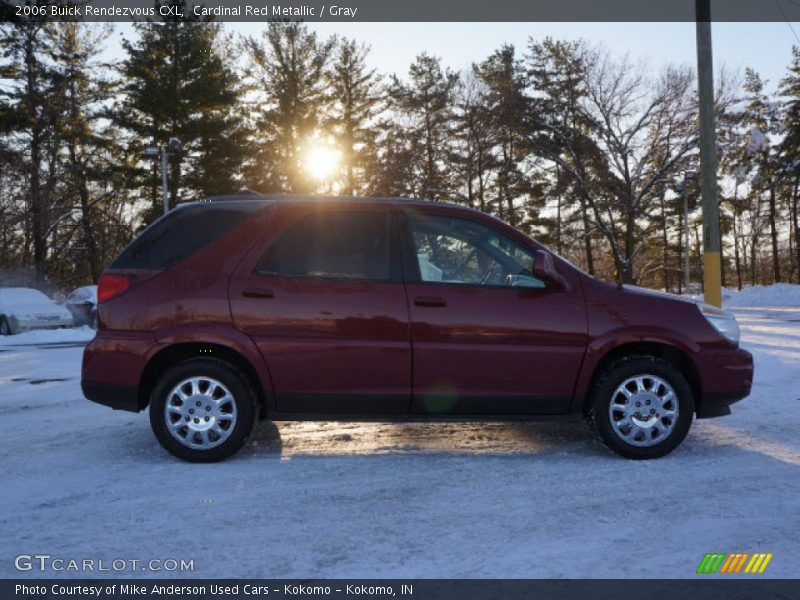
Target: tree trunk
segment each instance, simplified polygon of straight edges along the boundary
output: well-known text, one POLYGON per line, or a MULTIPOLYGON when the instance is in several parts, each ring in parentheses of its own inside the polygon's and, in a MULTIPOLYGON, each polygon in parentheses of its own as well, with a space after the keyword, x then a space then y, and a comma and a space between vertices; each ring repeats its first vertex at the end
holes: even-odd
POLYGON ((582 213, 583 230, 584 244, 586 256, 587 268, 587 273, 593 277, 595 274, 594 264, 590 232, 591 228, 587 211, 586 201, 582 197, 581 201, 582 213))
POLYGON ((798 199, 798 194, 800 186, 800 175, 796 175, 793 188, 792 199, 792 215, 794 226, 794 235, 795 263, 795 267, 797 270, 798 283, 800 283, 800 229, 798 199))
POLYGON ((557 252, 560 256, 563 254, 562 243, 562 209, 561 194, 559 193, 556 198, 557 202, 557 212, 556 235, 556 244, 557 252))
POLYGON ((635 218, 633 212, 629 212, 626 222, 624 253, 624 263, 623 268, 620 274, 620 280, 622 283, 635 284, 633 272, 633 261, 635 246, 635 218))
POLYGON ((733 225, 732 223, 734 242, 734 257, 737 280, 737 286, 738 290, 742 290, 742 278, 741 259, 739 249, 739 237, 737 227, 736 207, 734 207, 733 213, 733 225))
POLYGON ((778 244, 778 237, 776 225, 776 209, 775 186, 774 184, 770 187, 769 202, 769 206, 770 210, 769 217, 770 230, 772 246, 773 262, 773 272, 774 282, 777 283, 781 281, 778 244))
POLYGON ((30 148, 31 156, 29 179, 30 179, 31 223, 33 243, 35 276, 37 284, 41 285, 44 281, 44 275, 46 260, 46 242, 45 209, 43 202, 40 177, 42 120, 43 115, 37 114, 36 108, 41 100, 41 91, 37 85, 36 74, 37 65, 36 52, 34 48, 34 32, 29 32, 26 38, 25 46, 26 84, 26 93, 28 105, 28 117, 33 124, 31 130, 31 144, 30 148))
POLYGON ((678 271, 680 275, 678 278, 678 293, 682 295, 685 276, 684 278, 683 271, 683 245, 684 233, 683 212, 681 209, 678 216, 679 221, 678 234, 678 242, 677 246, 678 254, 678 271))
POLYGON ((663 260, 663 284, 665 292, 670 292, 670 285, 668 261, 668 237, 667 218, 665 206, 665 190, 660 196, 660 203, 662 223, 662 238, 663 250, 662 254, 663 260))

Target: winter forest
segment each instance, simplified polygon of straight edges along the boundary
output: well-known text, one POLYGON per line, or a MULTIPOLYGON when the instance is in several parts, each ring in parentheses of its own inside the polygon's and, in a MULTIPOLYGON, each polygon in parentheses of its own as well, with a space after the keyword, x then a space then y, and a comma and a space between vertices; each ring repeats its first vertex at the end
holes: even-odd
MULTIPOLYGON (((659 71, 586 42, 530 39, 525 47, 503 46, 462 72, 454 71, 435 57, 422 52, 404 73, 383 73, 369 66, 369 48, 354 39, 320 36, 300 22, 269 22, 258 36, 233 35, 214 22, 139 22, 116 62, 108 63, 104 49, 115 28, 110 24, 32 22, 0 25, 0 270, 15 283, 63 289, 93 282, 133 235, 162 214, 160 166, 144 156, 144 148, 180 138, 182 148, 169 158, 169 204, 248 189, 256 192, 426 198, 468 205, 510 222, 598 278, 681 292, 685 287, 683 268, 688 256, 691 282, 701 281, 702 235, 698 182, 690 173, 699 171, 696 78, 693 65, 670 65, 659 71), (689 223, 684 222, 684 193, 689 223)), ((754 70, 715 72, 720 215, 723 240, 723 286, 738 287, 755 283, 800 282, 800 50, 795 49, 783 78, 769 87, 754 70)))

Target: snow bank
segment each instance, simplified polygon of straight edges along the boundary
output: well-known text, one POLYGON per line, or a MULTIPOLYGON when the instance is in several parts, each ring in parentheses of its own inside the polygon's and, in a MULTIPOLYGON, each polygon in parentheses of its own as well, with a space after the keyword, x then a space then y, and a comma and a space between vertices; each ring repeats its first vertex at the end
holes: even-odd
POLYGON ((800 285, 783 283, 765 286, 759 285, 745 287, 741 291, 734 289, 723 289, 723 307, 750 306, 800 306, 800 285))
POLYGON ((80 342, 89 342, 95 335, 95 330, 87 326, 63 329, 47 329, 24 332, 19 334, 0 337, 0 346, 57 343, 80 342))

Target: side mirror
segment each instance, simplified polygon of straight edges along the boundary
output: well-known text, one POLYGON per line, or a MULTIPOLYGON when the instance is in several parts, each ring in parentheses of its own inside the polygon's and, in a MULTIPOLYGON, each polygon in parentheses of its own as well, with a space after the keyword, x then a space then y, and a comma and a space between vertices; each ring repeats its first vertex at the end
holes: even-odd
POLYGON ((567 287, 567 281, 557 270, 551 253, 543 250, 537 250, 534 257, 533 274, 536 277, 549 284, 553 284, 558 287, 563 288, 567 287))

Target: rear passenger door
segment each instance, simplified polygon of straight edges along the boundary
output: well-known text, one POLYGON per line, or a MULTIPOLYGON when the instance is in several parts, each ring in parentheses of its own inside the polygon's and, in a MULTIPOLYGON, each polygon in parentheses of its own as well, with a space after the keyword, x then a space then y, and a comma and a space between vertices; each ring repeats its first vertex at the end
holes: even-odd
POLYGON ((255 340, 270 370, 276 397, 276 410, 281 413, 327 414, 395 414, 407 411, 410 403, 411 359, 409 319, 393 225, 394 216, 383 207, 321 208, 317 205, 291 206, 287 204, 278 209, 278 219, 286 223, 267 248, 245 261, 244 269, 233 277, 229 291, 235 325, 255 340))

